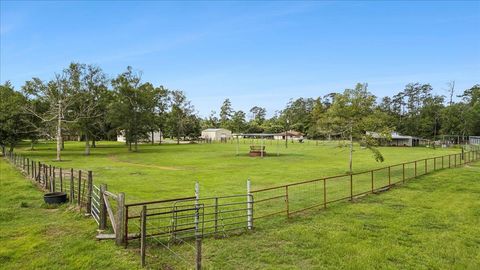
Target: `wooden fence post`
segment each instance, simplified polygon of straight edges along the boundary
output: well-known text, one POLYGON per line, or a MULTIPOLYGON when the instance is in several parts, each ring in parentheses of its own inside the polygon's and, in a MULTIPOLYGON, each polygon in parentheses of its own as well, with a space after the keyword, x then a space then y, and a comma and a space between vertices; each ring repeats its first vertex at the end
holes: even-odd
POLYGON ((287 218, 289 218, 289 202, 288 189, 288 185, 286 185, 285 188, 285 196, 286 210, 287 218))
POLYGON ((82 177, 82 172, 80 169, 78 172, 78 185, 77 202, 78 206, 82 205, 81 204, 81 187, 82 183, 81 185, 82 180, 81 175, 82 177))
POLYGON ((70 203, 74 203, 74 198, 75 200, 74 193, 74 175, 73 168, 71 168, 70 171, 70 185, 69 189, 70 193, 70 203))
POLYGON ((27 161, 27 176, 30 176, 30 161, 28 157, 26 163, 27 161))
POLYGON ((63 171, 61 167, 60 167, 59 171, 60 183, 60 191, 63 192, 63 171))
POLYGON ((323 191, 324 195, 323 193, 324 197, 324 209, 326 209, 327 205, 326 189, 326 178, 324 178, 323 181, 323 191))
POLYGON ((402 180, 404 184, 405 181, 405 163, 402 164, 403 170, 403 177, 402 180))
POLYGON ((117 217, 116 224, 115 224, 117 228, 116 231, 116 243, 117 245, 121 245, 125 242, 124 239, 125 238, 124 233, 125 228, 124 227, 124 217, 125 199, 125 195, 122 191, 118 194, 117 201, 117 217))
POLYGON ((107 219, 107 212, 106 205, 104 199, 104 193, 107 189, 107 185, 105 184, 101 184, 100 187, 100 194, 99 198, 100 202, 99 216, 99 228, 100 230, 104 230, 106 229, 107 219))
POLYGON ((52 176, 52 182, 51 191, 54 192, 55 192, 56 188, 55 173, 56 175, 55 171, 55 167, 53 167, 52 176))
POLYGON ((87 204, 86 208, 87 214, 91 214, 92 204, 92 200, 93 184, 93 180, 92 171, 88 171, 87 184, 87 204))
POLYGON ((425 159, 425 174, 429 173, 428 172, 427 165, 428 167, 428 159, 425 159))
POLYGON ((144 205, 142 206, 141 217, 141 239, 140 244, 141 244, 140 248, 141 254, 141 266, 144 267, 145 267, 145 263, 146 243, 146 215, 147 209, 146 205, 144 205))

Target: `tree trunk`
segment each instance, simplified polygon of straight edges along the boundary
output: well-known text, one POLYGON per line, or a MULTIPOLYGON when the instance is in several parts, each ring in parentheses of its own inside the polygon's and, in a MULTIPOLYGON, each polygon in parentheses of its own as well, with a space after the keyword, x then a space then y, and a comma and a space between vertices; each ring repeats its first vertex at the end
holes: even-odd
POLYGON ((96 148, 96 140, 94 136, 92 139, 92 147, 95 148, 96 148))
POLYGON ((59 100, 58 104, 57 131, 56 137, 57 141, 56 158, 57 161, 61 161, 61 157, 62 141, 62 107, 61 100, 59 100))
POLYGON ((30 147, 31 145, 30 150, 34 150, 34 141, 32 138, 31 143, 31 144, 30 147))
POLYGON ((65 139, 64 141, 63 137, 62 135, 62 139, 61 142, 62 140, 62 145, 61 150, 64 150, 65 148, 65 144, 64 146, 65 139))
POLYGON ((132 151, 132 146, 131 142, 128 142, 129 151, 132 151))
POLYGON ((159 136, 160 134, 159 139, 159 144, 160 146, 162 142, 162 138, 163 134, 161 130, 159 130, 159 136))
POLYGON ((154 131, 152 131, 151 134, 151 144, 154 145, 154 131))
POLYGON ((136 138, 135 143, 135 149, 134 147, 136 153, 138 150, 138 141, 136 138))
POLYGON ((85 155, 87 155, 87 157, 90 153, 90 142, 87 134, 85 134, 85 155))

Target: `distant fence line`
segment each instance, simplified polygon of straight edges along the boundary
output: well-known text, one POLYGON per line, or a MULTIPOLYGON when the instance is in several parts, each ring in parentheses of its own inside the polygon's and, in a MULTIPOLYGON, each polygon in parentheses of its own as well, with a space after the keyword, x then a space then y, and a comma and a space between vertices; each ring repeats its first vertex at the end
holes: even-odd
POLYGON ((399 183, 403 183, 407 180, 436 171, 441 169, 461 166, 480 159, 480 147, 471 147, 473 150, 460 153, 422 159, 398 164, 376 169, 350 174, 344 174, 288 184, 251 191, 254 197, 255 210, 254 219, 255 220, 277 215, 284 215, 288 217, 301 212, 314 208, 326 208, 328 204, 344 200, 353 200, 357 197, 376 192, 386 190, 399 183))

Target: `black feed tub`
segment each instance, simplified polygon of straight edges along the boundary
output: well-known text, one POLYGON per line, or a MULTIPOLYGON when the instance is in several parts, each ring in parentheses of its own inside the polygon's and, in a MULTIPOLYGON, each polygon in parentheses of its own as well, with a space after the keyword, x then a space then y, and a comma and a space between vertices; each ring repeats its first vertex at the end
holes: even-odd
POLYGON ((67 200, 67 194, 64 192, 50 192, 52 193, 48 193, 44 194, 44 199, 45 203, 50 204, 58 204, 65 203, 67 200))

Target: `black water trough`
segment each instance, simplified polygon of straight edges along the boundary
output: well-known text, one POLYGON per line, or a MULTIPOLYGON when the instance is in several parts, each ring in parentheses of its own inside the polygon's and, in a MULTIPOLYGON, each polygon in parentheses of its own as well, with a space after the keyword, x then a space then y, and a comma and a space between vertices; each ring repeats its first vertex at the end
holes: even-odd
POLYGON ((67 202, 67 194, 64 192, 50 192, 52 193, 48 193, 44 194, 44 199, 45 203, 50 204, 59 204, 67 202))

